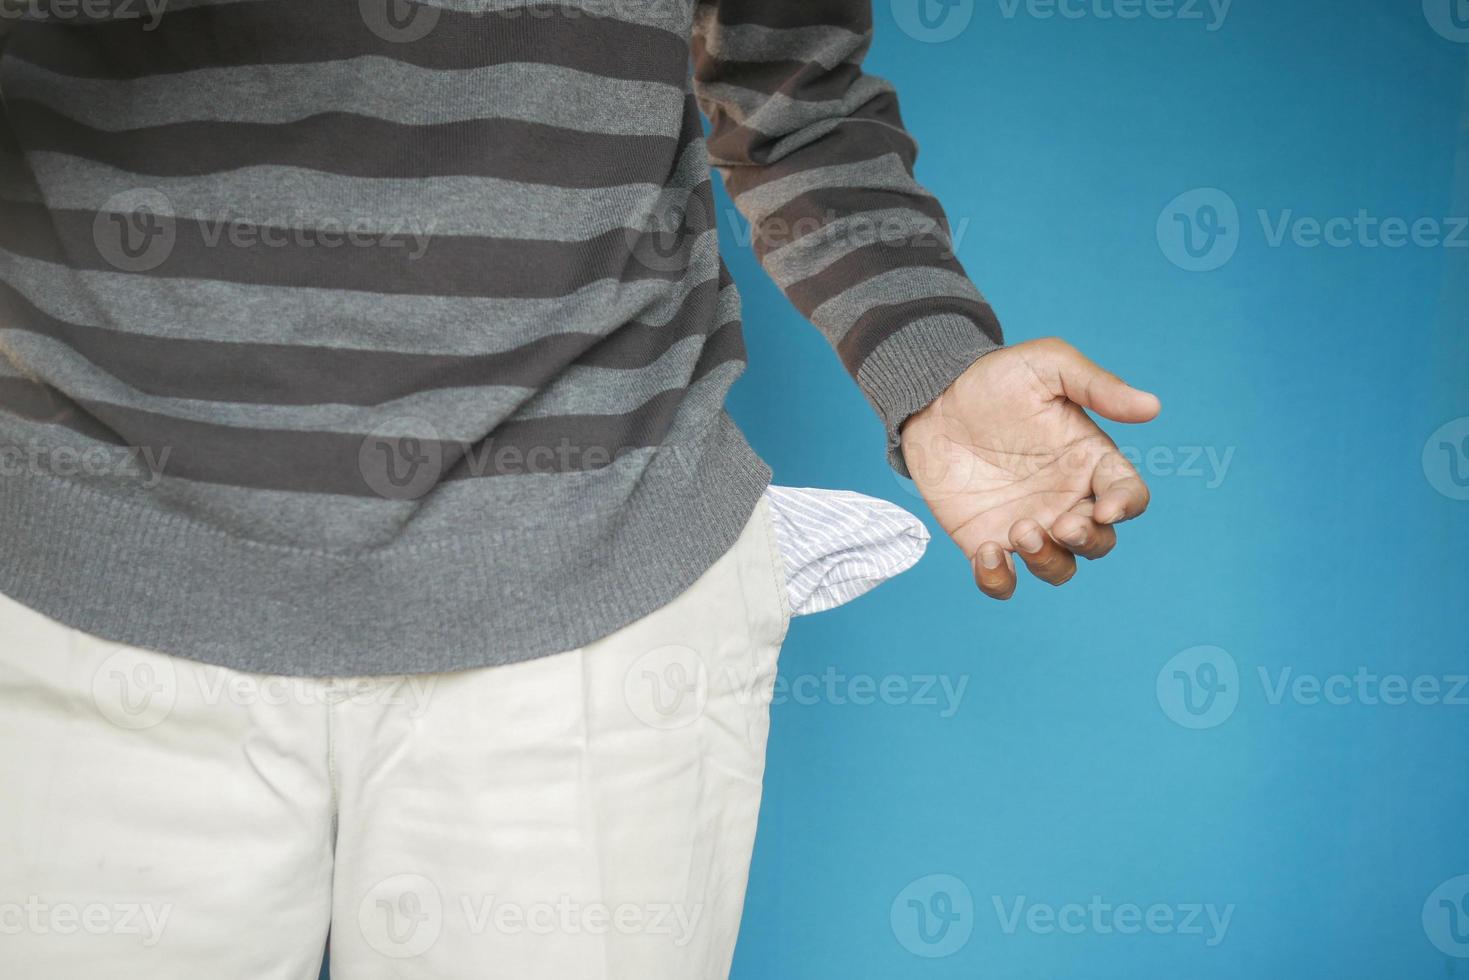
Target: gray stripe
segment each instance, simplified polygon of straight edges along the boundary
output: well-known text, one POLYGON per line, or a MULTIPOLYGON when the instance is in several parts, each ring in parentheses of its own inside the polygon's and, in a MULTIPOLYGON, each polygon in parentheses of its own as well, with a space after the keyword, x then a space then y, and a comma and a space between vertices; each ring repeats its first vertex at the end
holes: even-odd
MULTIPOLYGON (((165 14, 204 7, 227 6, 242 6, 247 3, 258 2, 269 2, 269 0, 161 0, 165 6, 165 14)), ((141 16, 149 12, 150 4, 157 5, 160 0, 101 0, 109 7, 120 12, 128 19, 147 19, 141 16)), ((93 0, 91 7, 95 8, 98 4, 93 0)), ((83 4, 79 7, 85 8, 89 5, 83 4)))
POLYGON ((943 270, 924 268, 900 268, 853 285, 850 289, 820 305, 809 316, 834 344, 840 342, 854 323, 868 310, 878 306, 905 302, 911 300, 944 297, 958 297, 983 302, 983 298, 967 277, 943 270))
POLYGON ((919 196, 928 195, 908 171, 901 157, 894 153, 868 160, 813 169, 759 185, 739 195, 734 202, 749 221, 756 222, 803 194, 828 187, 891 190, 919 196))
POLYGON ((555 0, 549 4, 541 3, 542 11, 527 14, 526 8, 533 6, 531 0, 415 0, 420 4, 484 18, 485 30, 495 29, 496 22, 510 23, 535 17, 560 17, 593 21, 608 18, 621 22, 665 30, 681 38, 688 37, 691 21, 691 8, 684 0, 555 0))
POLYGON ((714 9, 705 6, 697 14, 695 28, 703 39, 708 54, 720 60, 754 62, 787 61, 814 61, 829 67, 860 60, 866 41, 865 36, 830 26, 776 29, 753 24, 720 25, 714 30, 714 9))
MULTIPOLYGON (((291 288, 304 281, 335 289, 385 295, 551 298, 568 295, 588 280, 674 280, 717 264, 717 231, 707 205, 688 211, 691 221, 676 238, 653 229, 617 229, 585 242, 550 242, 495 238, 432 236, 409 228, 369 237, 345 225, 304 230, 241 228, 237 223, 178 219, 171 222, 174 239, 160 239, 161 221, 151 221, 149 242, 166 241, 157 264, 137 271, 152 277, 220 281, 291 288)), ((137 243, 131 206, 107 212, 49 211, 38 205, 8 205, 0 229, 0 248, 59 264, 96 270, 120 267, 123 243, 137 243)), ((701 204, 709 198, 707 185, 697 193, 701 204)))
POLYGON ((112 132, 195 121, 285 124, 326 112, 350 113, 407 125, 429 125, 490 118, 517 119, 589 132, 676 138, 679 134, 684 90, 679 86, 602 77, 554 65, 516 63, 452 72, 436 71, 375 55, 342 61, 297 65, 266 65, 213 69, 119 81, 67 77, 13 57, 0 58, 8 97, 33 99, 96 129, 112 132), (481 93, 474 99, 463 98, 467 92, 481 93))
POLYGON ((120 383, 152 396, 208 401, 290 405, 376 405, 428 390, 492 384, 537 388, 549 383, 558 371, 571 364, 628 371, 648 365, 681 340, 707 334, 711 323, 726 324, 739 319, 735 293, 711 279, 692 294, 669 325, 625 324, 607 334, 557 333, 506 351, 472 356, 427 354, 403 351, 366 351, 354 348, 248 343, 152 337, 48 318, 7 285, 0 285, 0 320, 10 328, 66 345, 120 383))
POLYGON ((421 353, 473 355, 508 350, 558 332, 606 333, 625 323, 670 323, 691 292, 717 275, 717 256, 680 281, 594 282, 567 296, 545 299, 380 295, 303 287, 290 289, 196 280, 169 280, 107 272, 76 271, 0 252, 0 274, 39 309, 58 319, 107 326, 135 333, 184 339, 296 344, 421 353))
MULTIPOLYGON (((30 156, 35 171, 41 175, 46 200, 53 209, 103 211, 120 189, 145 185, 165 196, 178 217, 237 220, 281 227, 351 224, 368 232, 392 233, 406 229, 441 235, 463 235, 548 241, 583 241, 615 228, 644 228, 663 202, 708 179, 707 151, 701 140, 683 152, 666 188, 653 182, 583 190, 484 177, 445 177, 430 179, 376 179, 341 177, 298 168, 270 166, 245 168, 222 175, 141 179, 108 165, 58 153, 42 152, 30 156)), ((16 186, 31 200, 35 192, 21 182, 0 182, 0 196, 12 200, 16 186)), ((0 165, 15 159, 0 155, 0 165)))
POLYGON ((814 276, 850 253, 877 240, 903 240, 922 235, 938 236, 946 245, 948 240, 941 227, 933 218, 914 210, 903 208, 892 208, 841 216, 831 221, 818 230, 772 249, 764 258, 764 267, 777 283, 784 288, 814 276))
POLYGON ((289 166, 372 179, 478 176, 575 187, 610 187, 664 177, 685 147, 671 137, 606 135, 510 119, 478 119, 425 126, 407 126, 363 116, 327 112, 289 123, 262 125, 241 123, 195 122, 110 133, 88 127, 37 101, 7 97, 6 111, 14 128, 24 132, 28 148, 82 156, 150 177, 216 174, 247 166, 289 166))
MULTIPOLYGON (((679 34, 687 34, 690 17, 682 1, 648 3, 643 0, 555 0, 554 6, 548 6, 541 0, 412 0, 416 5, 437 7, 447 11, 483 17, 486 29, 492 26, 491 17, 503 23, 512 23, 518 20, 554 16, 593 20, 600 17, 615 17, 618 21, 659 28, 679 34), (540 11, 532 13, 525 9, 533 6, 542 7, 540 11)), ((253 2, 267 3, 271 0, 165 0, 169 12, 193 8, 230 6, 253 2)), ((355 8, 358 0, 349 0, 355 8)), ((106 0, 116 4, 122 0, 106 0)))
POLYGON ((688 387, 693 404, 698 402, 694 389, 709 387, 713 377, 713 387, 726 386, 734 379, 725 375, 723 366, 690 385, 690 381, 695 365, 693 356, 696 345, 690 337, 645 369, 632 372, 610 372, 605 369, 573 366, 562 372, 554 383, 544 388, 516 412, 516 418, 538 418, 580 414, 601 415, 620 415, 633 411, 642 400, 642 392, 688 387))
POLYGON ((794 99, 783 93, 768 94, 728 84, 703 84, 700 89, 700 96, 716 99, 734 122, 767 135, 777 136, 803 130, 820 134, 831 123, 847 124, 871 120, 850 119, 851 114, 877 96, 894 93, 892 86, 885 80, 865 74, 852 84, 840 100, 810 101, 794 99))

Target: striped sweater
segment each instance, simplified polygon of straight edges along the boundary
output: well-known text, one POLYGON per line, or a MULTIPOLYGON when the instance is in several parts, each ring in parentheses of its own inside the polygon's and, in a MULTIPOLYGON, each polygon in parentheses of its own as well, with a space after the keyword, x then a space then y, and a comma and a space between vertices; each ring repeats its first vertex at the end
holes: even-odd
POLYGON ((240 669, 312 675, 438 671, 509 662, 578 647, 656 609, 689 585, 735 540, 770 476, 722 408, 744 362, 738 295, 720 258, 710 171, 718 168, 770 275, 826 337, 888 427, 891 454, 899 425, 1002 339, 994 317, 953 256, 943 211, 912 179, 915 152, 890 85, 859 68, 873 33, 869 0, 577 0, 553 5, 481 0, 0 0, 0 592, 99 637, 240 669))

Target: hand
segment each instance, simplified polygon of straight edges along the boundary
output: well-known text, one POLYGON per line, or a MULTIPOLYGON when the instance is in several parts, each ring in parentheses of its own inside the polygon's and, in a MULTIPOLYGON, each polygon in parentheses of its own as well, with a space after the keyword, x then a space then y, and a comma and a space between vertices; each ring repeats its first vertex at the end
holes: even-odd
POLYGON ((1115 525, 1143 513, 1149 502, 1148 487, 1112 441, 1087 414, 1087 408, 1112 421, 1138 423, 1152 420, 1160 411, 1159 400, 1098 367, 1064 341, 1045 338, 998 350, 979 359, 934 402, 911 417, 902 428, 902 451, 914 481, 940 523, 970 559, 980 590, 993 598, 1008 599, 1017 587, 1013 554, 1018 554, 1035 576, 1053 585, 1065 584, 1076 572, 1076 556, 1096 560, 1116 545, 1115 525))

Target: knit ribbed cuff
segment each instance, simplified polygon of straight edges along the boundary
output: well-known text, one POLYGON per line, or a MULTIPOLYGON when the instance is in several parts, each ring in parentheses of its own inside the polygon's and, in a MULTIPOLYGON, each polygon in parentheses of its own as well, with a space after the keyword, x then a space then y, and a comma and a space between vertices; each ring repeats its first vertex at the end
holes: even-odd
POLYGON ((889 462, 902 477, 910 476, 900 450, 900 428, 909 417, 931 403, 980 357, 1004 346, 1000 323, 990 314, 987 322, 979 323, 969 317, 955 314, 943 314, 914 320, 883 342, 863 361, 856 380, 886 425, 889 462))

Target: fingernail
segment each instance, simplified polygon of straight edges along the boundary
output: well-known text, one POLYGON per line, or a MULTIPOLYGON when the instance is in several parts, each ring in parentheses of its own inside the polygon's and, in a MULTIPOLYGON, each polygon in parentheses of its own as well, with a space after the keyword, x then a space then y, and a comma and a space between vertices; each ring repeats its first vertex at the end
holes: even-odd
POLYGON ((1043 536, 1038 528, 1032 528, 1019 537, 1018 542, 1023 550, 1028 553, 1035 553, 1042 549, 1044 542, 1043 536))
POLYGON ((1077 528, 1060 536, 1063 543, 1072 546, 1083 546, 1086 542, 1086 534, 1084 529, 1077 528))
POLYGON ((994 570, 999 568, 1002 563, 1002 555, 1000 549, 994 545, 986 545, 981 548, 980 553, 980 561, 984 568, 988 570, 994 570))

